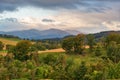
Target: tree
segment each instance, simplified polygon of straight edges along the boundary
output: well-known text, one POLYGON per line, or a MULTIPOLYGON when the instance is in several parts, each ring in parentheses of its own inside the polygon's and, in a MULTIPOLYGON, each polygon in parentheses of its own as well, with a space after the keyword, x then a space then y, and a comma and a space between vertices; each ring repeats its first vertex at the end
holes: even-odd
POLYGON ((77 54, 82 54, 85 48, 85 35, 83 34, 78 34, 74 39, 74 52, 77 54))
POLYGON ((107 55, 109 59, 116 63, 118 63, 120 60, 120 45, 113 41, 110 43, 109 44, 107 47, 107 55))
POLYGON ((46 49, 44 45, 42 43, 38 42, 32 45, 38 50, 45 50, 46 49))
POLYGON ((24 40, 17 43, 17 44, 12 51, 13 55, 14 53, 14 58, 22 61, 29 59, 30 55, 29 53, 30 51, 31 45, 32 45, 30 41, 24 40))
POLYGON ((78 35, 74 37, 70 37, 63 40, 62 44, 62 48, 68 53, 82 54, 85 48, 85 35, 83 34, 78 34, 78 35))
POLYGON ((101 44, 99 43, 97 43, 95 50, 95 56, 101 56, 103 53, 103 48, 101 44))
POLYGON ((120 34, 118 33, 110 33, 106 38, 106 44, 109 45, 111 41, 112 42, 113 41, 117 43, 118 44, 120 44, 120 34))
POLYGON ((70 37, 65 39, 64 39, 62 43, 62 47, 66 52, 67 53, 72 53, 74 51, 73 48, 74 43, 73 45, 74 41, 72 37, 70 37))
POLYGON ((88 35, 87 35, 86 39, 87 37, 87 45, 89 45, 90 52, 91 50, 92 52, 95 44, 95 39, 94 35, 90 34, 88 35))
POLYGON ((4 45, 0 40, 0 50, 3 50, 4 46, 4 45))

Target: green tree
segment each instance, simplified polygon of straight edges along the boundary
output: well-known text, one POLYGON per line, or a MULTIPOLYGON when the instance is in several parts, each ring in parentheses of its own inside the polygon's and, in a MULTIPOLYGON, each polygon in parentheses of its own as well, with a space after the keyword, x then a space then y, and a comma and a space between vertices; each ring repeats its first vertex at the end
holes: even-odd
POLYGON ((82 54, 85 48, 85 35, 83 34, 78 34, 74 39, 74 52, 77 54, 82 54))
POLYGON ((118 44, 120 44, 120 34, 118 33, 110 33, 106 38, 106 44, 109 45, 111 41, 112 42, 113 41, 117 43, 118 44))
POLYGON ((32 45, 38 50, 45 50, 46 49, 44 45, 42 43, 38 42, 32 45))
POLYGON ((17 44, 12 51, 13 55, 14 53, 14 58, 22 61, 29 59, 30 55, 29 52, 30 54, 30 49, 32 44, 31 43, 30 41, 24 40, 17 43, 17 44))
POLYGON ((87 37, 87 45, 89 45, 90 52, 91 50, 92 52, 95 44, 95 39, 94 35, 90 34, 88 35, 87 35, 86 39, 87 37))
POLYGON ((67 53, 72 53, 74 51, 73 46, 74 48, 73 44, 74 46, 74 41, 72 37, 64 39, 62 43, 62 47, 66 52, 67 53))
POLYGON ((101 56, 103 53, 103 49, 102 44, 98 43, 97 44, 95 48, 95 56, 101 56))
POLYGON ((3 50, 4 46, 4 45, 0 40, 0 50, 3 50))

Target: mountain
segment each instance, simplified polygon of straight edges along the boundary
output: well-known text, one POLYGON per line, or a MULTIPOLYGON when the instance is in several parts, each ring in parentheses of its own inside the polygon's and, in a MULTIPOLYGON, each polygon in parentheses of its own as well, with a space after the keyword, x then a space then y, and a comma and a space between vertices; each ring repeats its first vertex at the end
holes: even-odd
POLYGON ((72 35, 76 35, 82 33, 76 30, 64 30, 67 32, 71 34, 72 35))
POLYGON ((96 39, 98 39, 102 37, 106 37, 108 34, 113 33, 119 33, 120 35, 120 31, 103 31, 103 32, 92 34, 94 35, 96 39))
MULTIPOLYGON (((0 34, 12 35, 10 37, 13 35, 13 36, 17 37, 16 36, 23 39, 25 38, 28 39, 37 39, 35 40, 40 39, 48 39, 63 38, 69 36, 73 36, 78 34, 81 32, 74 30, 61 30, 52 28, 52 29, 45 30, 41 31, 34 29, 26 30, 16 31, 6 32, 0 31, 0 34)), ((120 33, 120 31, 103 31, 105 32, 96 33, 92 34, 94 35, 96 39, 98 39, 102 37, 106 36, 110 33, 114 33, 112 32, 116 33, 120 33)))
MULTIPOLYGON (((17 36, 21 38, 34 39, 44 39, 57 38, 62 38, 66 36, 73 35, 74 35, 72 31, 70 32, 71 31, 68 32, 63 30, 55 29, 51 28, 53 29, 51 29, 40 31, 35 29, 25 30, 17 31, 5 32, 1 31, 0 34, 5 34, 10 35, 17 36)), ((74 32, 75 32, 75 31, 74 30, 74 32)))

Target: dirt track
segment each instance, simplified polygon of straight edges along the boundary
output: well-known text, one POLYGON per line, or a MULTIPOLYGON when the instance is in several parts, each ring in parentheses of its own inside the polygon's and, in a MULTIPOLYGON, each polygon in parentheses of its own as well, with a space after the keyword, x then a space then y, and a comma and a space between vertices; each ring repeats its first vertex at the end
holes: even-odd
POLYGON ((49 53, 54 52, 64 52, 66 51, 61 48, 58 49, 55 49, 43 51, 39 51, 38 53, 48 53, 51 52, 49 53))

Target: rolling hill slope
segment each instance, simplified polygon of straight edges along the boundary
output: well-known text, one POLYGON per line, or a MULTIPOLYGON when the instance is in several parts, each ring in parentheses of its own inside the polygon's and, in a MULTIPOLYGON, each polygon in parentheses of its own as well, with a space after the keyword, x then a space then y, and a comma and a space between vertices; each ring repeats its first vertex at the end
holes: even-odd
POLYGON ((0 41, 4 43, 5 45, 8 44, 12 45, 16 45, 16 43, 20 40, 16 40, 11 38, 1 38, 0 36, 0 41))

